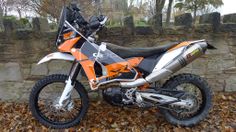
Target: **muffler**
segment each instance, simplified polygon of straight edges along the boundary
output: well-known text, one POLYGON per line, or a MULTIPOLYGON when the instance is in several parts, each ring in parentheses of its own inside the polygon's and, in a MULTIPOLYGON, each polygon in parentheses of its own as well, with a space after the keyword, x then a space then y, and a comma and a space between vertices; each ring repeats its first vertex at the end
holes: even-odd
POLYGON ((189 45, 191 46, 185 50, 181 55, 172 62, 167 65, 162 69, 158 71, 152 73, 145 78, 137 79, 136 81, 130 82, 122 82, 121 81, 120 86, 124 88, 129 88, 141 86, 147 83, 152 83, 160 80, 165 78, 178 71, 193 61, 198 58, 202 55, 206 53, 205 52, 207 49, 208 44, 204 41, 196 41, 189 45))

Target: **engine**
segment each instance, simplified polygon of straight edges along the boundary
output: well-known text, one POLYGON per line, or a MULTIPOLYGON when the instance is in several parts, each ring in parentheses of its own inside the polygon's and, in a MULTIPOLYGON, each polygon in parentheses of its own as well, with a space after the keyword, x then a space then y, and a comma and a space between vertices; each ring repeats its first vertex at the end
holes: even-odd
POLYGON ((117 106, 134 105, 134 101, 133 94, 135 92, 131 90, 133 89, 129 89, 115 88, 109 88, 104 90, 103 91, 103 97, 105 101, 112 105, 113 105, 117 106))
POLYGON ((138 88, 129 88, 131 89, 125 88, 121 88, 117 87, 119 88, 110 88, 103 90, 103 97, 105 101, 112 105, 117 106, 125 106, 129 107, 136 106, 140 107, 145 108, 153 107, 158 105, 159 106, 163 106, 163 108, 170 104, 173 105, 180 106, 187 105, 187 107, 189 106, 189 102, 184 100, 183 99, 181 103, 180 97, 186 95, 185 92, 181 91, 175 91, 164 89, 157 90, 153 89, 149 89, 144 91, 140 91, 136 89, 138 88))

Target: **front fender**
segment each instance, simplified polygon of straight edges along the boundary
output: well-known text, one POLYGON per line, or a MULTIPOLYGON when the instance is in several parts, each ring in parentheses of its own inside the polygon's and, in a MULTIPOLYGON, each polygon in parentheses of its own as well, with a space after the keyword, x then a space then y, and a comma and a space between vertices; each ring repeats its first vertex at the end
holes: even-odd
POLYGON ((54 53, 52 53, 46 56, 38 62, 38 66, 39 65, 43 63, 48 62, 52 60, 59 60, 74 61, 75 59, 75 57, 71 55, 66 53, 56 52, 54 53))

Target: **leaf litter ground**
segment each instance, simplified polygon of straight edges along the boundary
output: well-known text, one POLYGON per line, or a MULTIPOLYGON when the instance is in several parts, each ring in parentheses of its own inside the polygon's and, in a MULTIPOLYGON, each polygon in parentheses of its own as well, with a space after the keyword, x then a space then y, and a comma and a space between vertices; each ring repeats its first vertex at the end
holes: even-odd
POLYGON ((236 93, 215 93, 214 98, 214 105, 207 119, 206 119, 196 126, 192 127, 185 127, 175 126, 168 123, 161 115, 156 109, 145 110, 125 108, 115 107, 108 104, 102 101, 91 102, 89 110, 85 119, 76 127, 64 130, 56 130, 44 127, 33 118, 28 108, 27 103, 4 102, 0 102, 0 130, 4 132, 11 131, 32 131, 45 132, 50 131, 55 132, 59 131, 66 132, 76 131, 107 132, 123 131, 142 132, 168 132, 170 131, 177 132, 199 131, 204 132, 211 131, 236 132, 236 93))

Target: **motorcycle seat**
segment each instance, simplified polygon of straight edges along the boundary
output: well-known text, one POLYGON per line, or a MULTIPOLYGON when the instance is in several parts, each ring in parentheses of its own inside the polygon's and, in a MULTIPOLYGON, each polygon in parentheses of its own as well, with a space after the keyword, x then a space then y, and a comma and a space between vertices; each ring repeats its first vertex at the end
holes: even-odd
POLYGON ((123 58, 140 57, 144 57, 144 58, 158 54, 161 54, 167 51, 171 48, 175 46, 180 43, 175 42, 173 43, 171 43, 155 47, 142 48, 138 48, 126 47, 116 45, 109 43, 107 43, 107 48, 119 56, 123 58))

